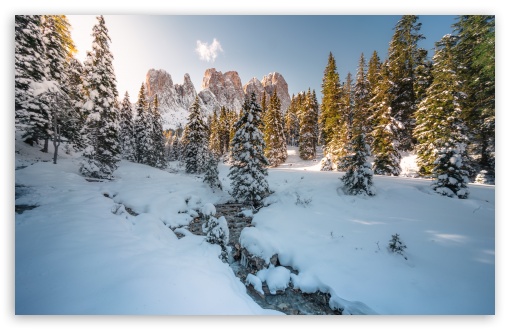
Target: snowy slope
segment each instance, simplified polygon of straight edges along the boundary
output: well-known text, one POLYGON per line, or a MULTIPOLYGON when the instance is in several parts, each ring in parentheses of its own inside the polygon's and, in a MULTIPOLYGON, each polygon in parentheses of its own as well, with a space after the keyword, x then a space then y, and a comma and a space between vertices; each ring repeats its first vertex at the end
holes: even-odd
MULTIPOLYGON (((225 202, 229 197, 227 193, 212 193, 199 176, 184 175, 174 162, 168 171, 160 171, 143 165, 122 161, 113 182, 88 182, 78 174, 79 155, 64 155, 57 165, 46 162, 33 162, 41 154, 38 149, 16 144, 16 166, 28 166, 15 171, 15 181, 20 193, 15 204, 39 205, 15 216, 15 313, 20 314, 133 314, 196 315, 273 314, 277 312, 260 308, 246 293, 246 289, 228 266, 219 260, 220 248, 204 242, 203 238, 189 234, 179 240, 169 228, 187 223, 195 209, 207 203, 225 202), (126 207, 141 215, 134 216, 125 211, 126 207)), ((282 167, 269 170, 269 185, 276 192, 268 198, 269 205, 253 216, 255 226, 244 230, 245 242, 260 244, 262 257, 278 252, 280 264, 292 267, 299 272, 292 280, 304 291, 327 290, 332 293, 331 305, 355 309, 358 303, 377 314, 495 314, 495 191, 493 186, 471 185, 470 199, 458 200, 439 196, 430 191, 429 181, 409 178, 374 177, 378 195, 372 198, 345 196, 340 188, 339 172, 319 172, 317 162, 299 161, 293 149, 288 160, 282 167), (386 248, 391 236, 397 232, 405 243, 407 260, 400 255, 389 253, 386 248)), ((224 186, 228 188, 228 166, 221 164, 219 173, 224 186)))

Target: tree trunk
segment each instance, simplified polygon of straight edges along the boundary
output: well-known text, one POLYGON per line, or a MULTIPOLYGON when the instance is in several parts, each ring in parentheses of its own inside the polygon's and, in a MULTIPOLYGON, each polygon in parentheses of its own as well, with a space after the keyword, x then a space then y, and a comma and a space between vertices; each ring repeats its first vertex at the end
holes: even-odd
POLYGON ((44 139, 44 145, 42 150, 41 148, 41 151, 47 153, 48 151, 48 149, 49 139, 47 138, 44 139))
MULTIPOLYGON (((53 122, 53 130, 54 131, 53 140, 54 151, 53 162, 55 164, 57 164, 58 150, 60 143, 60 134, 57 121, 57 117, 55 114, 53 122)), ((48 140, 46 138, 46 144, 48 140)))

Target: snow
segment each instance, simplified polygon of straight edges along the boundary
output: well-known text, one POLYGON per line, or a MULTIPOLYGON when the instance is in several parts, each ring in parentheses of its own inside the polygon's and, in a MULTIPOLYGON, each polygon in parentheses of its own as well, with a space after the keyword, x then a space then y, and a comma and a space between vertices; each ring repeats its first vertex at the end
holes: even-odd
MULTIPOLYGON (((374 184, 379 194, 373 197, 348 196, 343 193, 340 180, 342 172, 321 172, 319 162, 299 160, 295 147, 290 149, 286 163, 269 171, 268 182, 274 193, 265 200, 267 205, 253 215, 253 226, 243 229, 240 242, 251 252, 268 260, 276 253, 280 264, 248 277, 246 284, 240 281, 229 266, 220 260, 221 249, 182 228, 175 230, 186 235, 179 240, 171 229, 187 224, 200 210, 212 213, 214 205, 231 199, 226 192, 213 193, 200 177, 186 174, 174 163, 165 171, 126 161, 120 162, 113 181, 89 182, 79 175, 80 154, 59 156, 58 165, 47 161, 51 156, 39 152, 40 146, 30 147, 17 141, 16 146, 16 168, 15 184, 25 186, 15 204, 39 205, 15 216, 15 314, 247 315, 279 313, 259 306, 246 294, 246 285, 252 285, 260 293, 262 283, 266 283, 271 291, 281 290, 290 285, 305 292, 323 291, 331 293, 330 306, 344 309, 345 314, 421 315, 495 314, 495 186, 470 184, 470 197, 464 200, 448 198, 435 193, 430 186, 432 181, 418 178, 374 176, 374 184), (406 245, 405 257, 388 251, 389 240, 397 233, 406 245), (298 274, 293 274, 285 267, 292 267, 298 274), (132 216, 128 209, 140 215, 132 216)), ((219 177, 225 187, 229 187, 228 165, 219 164, 219 177)))

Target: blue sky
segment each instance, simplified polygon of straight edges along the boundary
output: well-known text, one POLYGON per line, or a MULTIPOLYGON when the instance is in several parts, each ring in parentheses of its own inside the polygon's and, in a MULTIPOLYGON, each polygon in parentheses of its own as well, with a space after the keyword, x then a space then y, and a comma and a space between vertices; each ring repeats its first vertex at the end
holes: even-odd
MULTIPOLYGON (((213 67, 222 72, 238 71, 243 85, 253 77, 261 78, 271 72, 279 72, 285 77, 291 94, 310 88, 315 89, 320 100, 321 80, 330 50, 335 57, 341 80, 345 80, 348 71, 355 75, 360 55, 363 51, 367 60, 375 49, 382 60, 386 58, 389 43, 400 15, 337 15, 333 16, 277 15, 180 16, 148 15, 127 16, 123 15, 105 15, 105 20, 112 40, 111 49, 115 58, 114 64, 118 82, 118 89, 122 96, 127 89, 133 102, 149 68, 163 69, 170 73, 175 83, 182 83, 184 74, 189 73, 195 88, 200 92, 203 75, 206 69, 213 67), (221 48, 214 61, 201 59, 196 50, 198 41, 210 46, 215 39, 221 48)), ((432 55, 435 42, 448 33, 452 33, 451 25, 455 22, 455 15, 420 15, 421 31, 426 38, 420 45, 432 55)), ((69 15, 73 37, 80 52, 77 56, 83 61, 85 52, 91 49, 91 30, 96 21, 95 16, 69 15)))

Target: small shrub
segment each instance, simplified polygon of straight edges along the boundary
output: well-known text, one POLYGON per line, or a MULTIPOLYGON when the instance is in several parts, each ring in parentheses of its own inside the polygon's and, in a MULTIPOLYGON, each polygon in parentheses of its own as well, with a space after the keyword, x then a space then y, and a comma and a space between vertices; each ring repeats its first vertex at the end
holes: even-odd
POLYGON ((392 239, 389 242, 388 248, 390 252, 399 254, 403 256, 406 261, 407 259, 407 258, 404 254, 404 249, 408 248, 407 247, 401 240, 399 236, 399 234, 395 233, 397 234, 392 235, 392 239))

